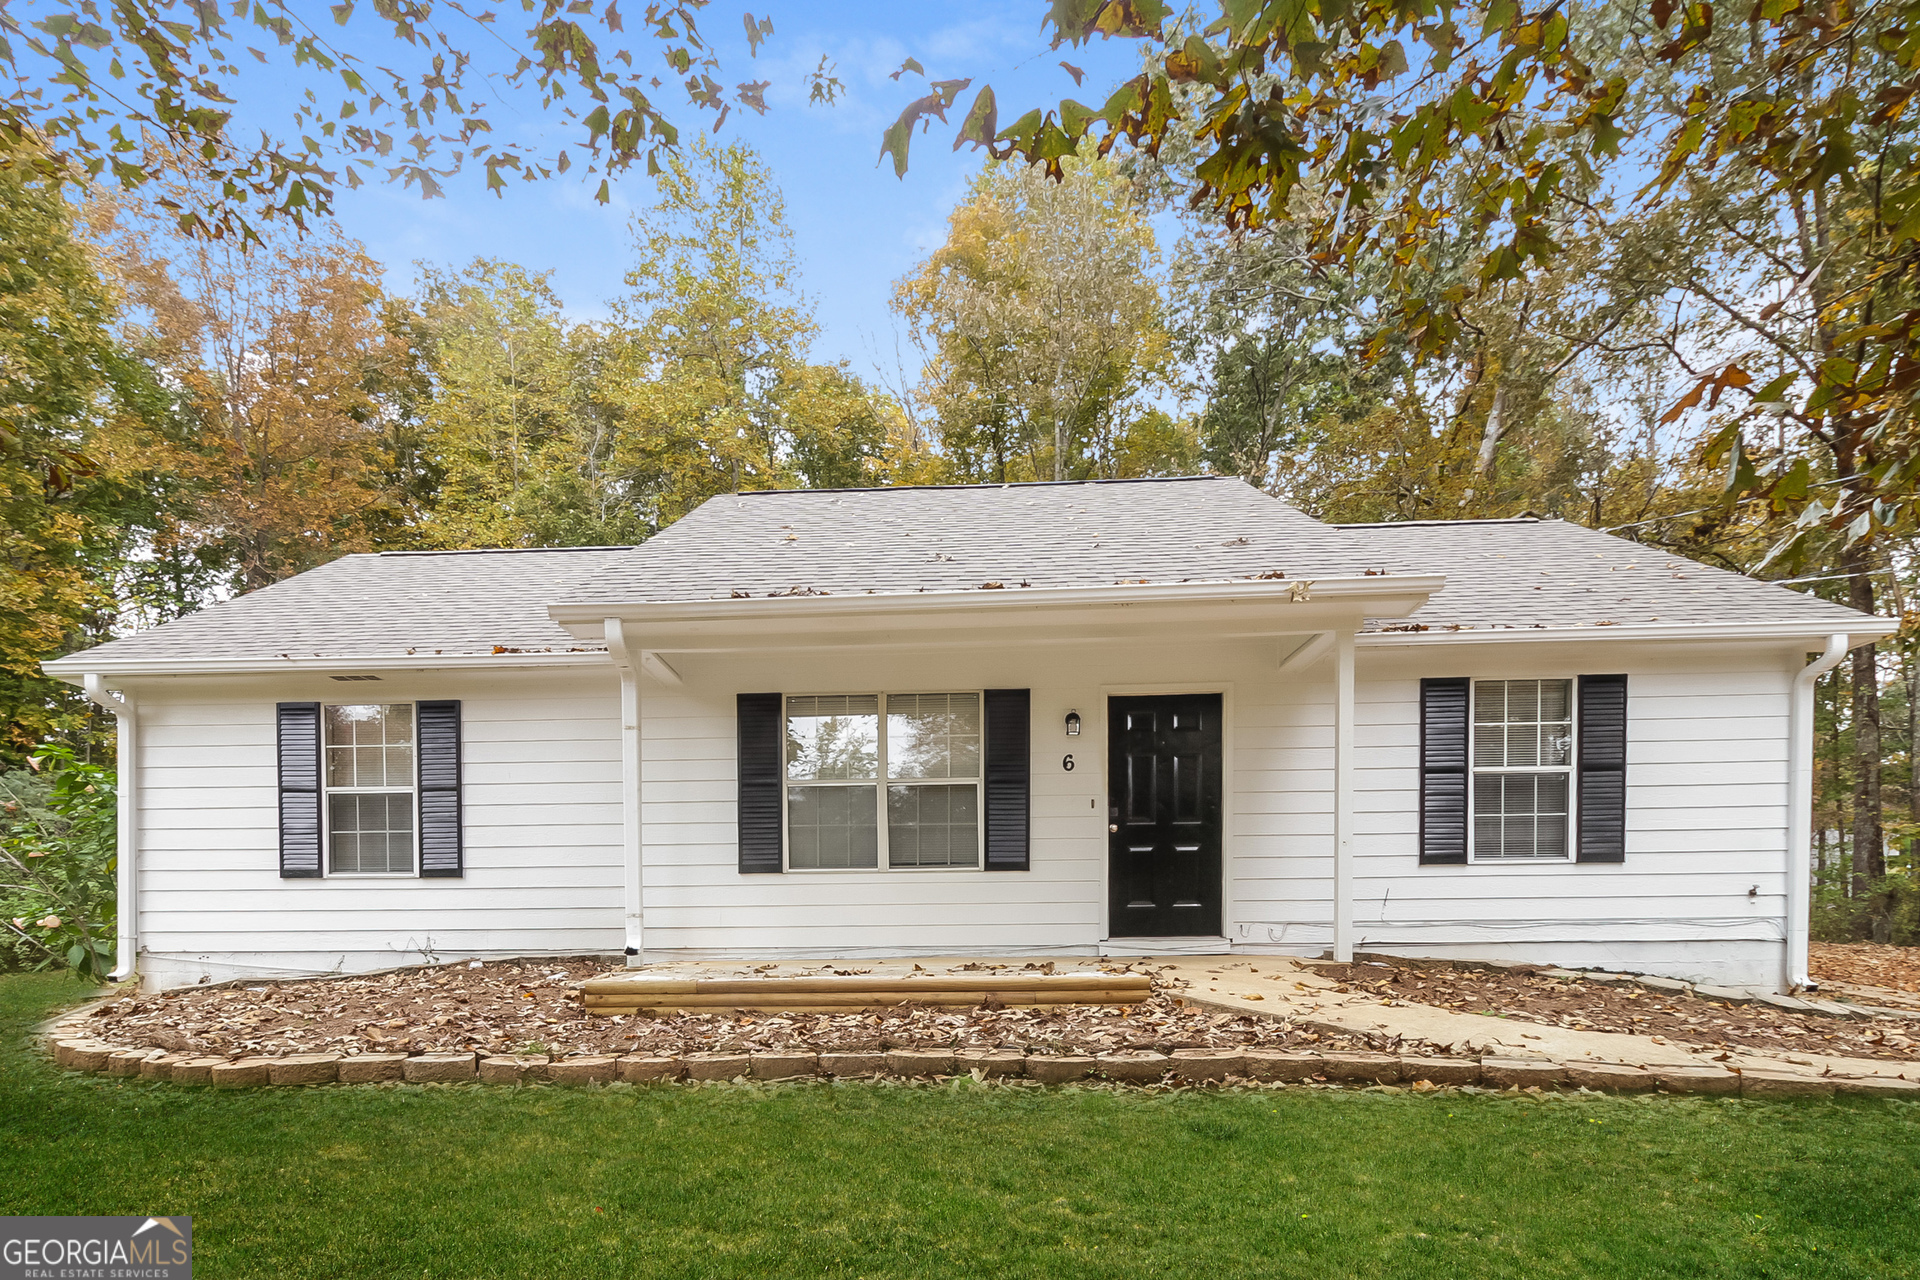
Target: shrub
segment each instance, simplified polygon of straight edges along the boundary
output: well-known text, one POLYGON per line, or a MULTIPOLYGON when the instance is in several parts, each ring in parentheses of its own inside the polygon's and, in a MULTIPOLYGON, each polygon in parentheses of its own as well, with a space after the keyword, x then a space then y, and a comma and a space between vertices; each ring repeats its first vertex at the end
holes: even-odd
POLYGON ((1869 882, 1863 896, 1850 896, 1844 872, 1816 881, 1811 908, 1810 934, 1815 940, 1841 942, 1869 940, 1897 945, 1920 945, 1920 876, 1905 870, 1895 870, 1879 880, 1869 882))
POLYGON ((29 760, 30 771, 0 775, 0 932, 13 965, 30 968, 69 967, 86 978, 103 979, 113 963, 116 932, 116 786, 113 771, 76 759, 69 748, 47 745, 29 760))

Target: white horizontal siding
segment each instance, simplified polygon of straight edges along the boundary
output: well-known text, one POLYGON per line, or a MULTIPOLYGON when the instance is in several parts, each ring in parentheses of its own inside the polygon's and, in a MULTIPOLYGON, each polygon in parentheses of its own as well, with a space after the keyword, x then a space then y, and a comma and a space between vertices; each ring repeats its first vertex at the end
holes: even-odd
MULTIPOLYGON (((654 956, 1090 951, 1106 936, 1105 694, 1153 687, 1217 688, 1228 693, 1226 931, 1237 947, 1317 952, 1331 941, 1333 804, 1331 662, 1279 676, 1274 645, 1248 641, 1165 646, 769 654, 750 659, 679 655, 680 687, 642 681, 642 824, 647 947, 654 956), (736 693, 775 689, 875 691, 1030 687, 1034 706, 1032 869, 1024 873, 945 870, 740 874, 735 864, 736 693), (1068 708, 1083 715, 1083 734, 1068 740, 1060 725, 1068 708)), ((1610 957, 1614 965, 1762 982, 1784 930, 1787 655, 1682 652, 1653 645, 1592 645, 1361 653, 1356 694, 1355 920, 1362 947, 1423 953, 1610 957), (1622 865, 1524 864, 1428 867, 1418 865, 1418 680, 1425 675, 1560 676, 1622 671, 1630 675, 1628 859, 1622 865)), ((459 881, 278 880, 272 710, 275 700, 339 699, 340 689, 260 679, 184 685, 144 694, 142 756, 142 931, 172 973, 364 968, 433 956, 614 952, 622 945, 620 747, 613 675, 516 672, 484 677, 391 678, 372 698, 461 697, 465 710, 467 878, 459 881)))
POLYGON ((611 952, 623 945, 617 682, 611 674, 520 672, 485 675, 389 675, 378 687, 354 686, 347 697, 388 702, 451 697, 462 700, 465 873, 462 879, 376 878, 280 879, 274 718, 276 701, 344 701, 341 687, 307 677, 244 677, 216 682, 187 681, 142 691, 139 772, 142 967, 162 985, 242 975, 367 969, 463 956, 611 952))
POLYGON ((1742 973, 1714 968, 1719 978, 1764 986, 1777 972, 1784 929, 1788 655, 1734 651, 1720 657, 1676 656, 1652 646, 1624 646, 1612 655, 1589 645, 1563 666, 1516 669, 1499 654, 1455 650, 1440 667, 1401 653, 1362 663, 1358 717, 1371 727, 1357 753, 1355 918, 1358 946, 1375 949, 1460 954, 1458 948, 1507 943, 1529 945, 1543 961, 1571 946, 1630 947, 1648 971, 1697 971, 1699 958, 1675 947, 1687 942, 1753 943, 1742 973), (1418 866, 1418 680, 1422 675, 1575 676, 1588 671, 1627 672, 1629 688, 1627 858, 1622 864, 1512 863, 1446 867, 1418 866))

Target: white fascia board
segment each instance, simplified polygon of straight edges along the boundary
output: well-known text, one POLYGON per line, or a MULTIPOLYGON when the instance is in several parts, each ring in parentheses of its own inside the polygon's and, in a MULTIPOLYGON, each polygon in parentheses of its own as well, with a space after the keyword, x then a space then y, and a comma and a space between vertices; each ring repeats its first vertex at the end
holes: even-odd
POLYGON ((1362 632, 1355 638, 1358 646, 1369 649, 1452 645, 1611 641, 1804 641, 1819 649, 1832 634, 1847 634, 1853 646, 1869 643, 1899 630, 1897 620, 1864 616, 1855 621, 1830 622, 1678 623, 1444 630, 1362 632))
POLYGON ((88 673, 109 676, 190 676, 292 672, 307 674, 454 670, 493 670, 538 668, 611 666, 612 659, 603 649, 572 652, 439 655, 403 654, 338 657, 291 655, 257 658, 160 659, 156 658, 102 659, 79 654, 41 664, 46 674, 75 685, 81 684, 88 673))
POLYGON ((686 623, 753 626, 852 617, 1003 613, 1110 606, 1187 605, 1207 603, 1283 605, 1334 602, 1364 611, 1365 600, 1424 600, 1445 586, 1444 574, 1385 574, 1331 578, 1242 579, 1092 587, 973 589, 958 591, 762 597, 620 604, 562 603, 549 606, 548 615, 559 624, 599 624, 614 616, 636 625, 686 623))

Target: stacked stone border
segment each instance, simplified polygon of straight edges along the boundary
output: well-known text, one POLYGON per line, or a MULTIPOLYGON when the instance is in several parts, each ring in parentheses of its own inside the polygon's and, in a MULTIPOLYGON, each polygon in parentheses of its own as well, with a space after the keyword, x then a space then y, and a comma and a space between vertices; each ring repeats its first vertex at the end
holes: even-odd
POLYGON ((1492 1090, 1545 1089, 1782 1097, 1829 1097, 1839 1094, 1920 1098, 1920 1083, 1892 1077, 1833 1077, 1701 1065, 1644 1067, 1623 1063, 1563 1062, 1519 1057, 1433 1058, 1362 1052, 1304 1052, 1261 1049, 1196 1049, 1092 1055, 1031 1055, 1011 1049, 895 1049, 883 1052, 702 1052, 683 1055, 483 1056, 474 1052, 344 1055, 328 1053, 246 1058, 202 1057, 153 1049, 124 1049, 89 1039, 55 1039, 54 1063, 71 1071, 225 1088, 284 1087, 327 1084, 421 1083, 527 1085, 650 1084, 746 1080, 769 1082, 814 1079, 944 1079, 953 1077, 1060 1084, 1097 1080, 1133 1086, 1322 1085, 1410 1087, 1415 1091, 1467 1085, 1492 1090))

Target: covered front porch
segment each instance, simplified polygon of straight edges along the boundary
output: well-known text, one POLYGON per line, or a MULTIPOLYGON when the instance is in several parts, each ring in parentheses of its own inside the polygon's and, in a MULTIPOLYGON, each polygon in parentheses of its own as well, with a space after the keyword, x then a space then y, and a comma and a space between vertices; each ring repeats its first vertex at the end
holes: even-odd
MULTIPOLYGON (((639 605, 626 609, 555 606, 553 616, 583 641, 604 640, 620 674, 626 943, 630 965, 669 960, 1041 955, 1218 954, 1233 950, 1351 957, 1357 742, 1355 640, 1367 617, 1405 617, 1442 584, 1438 575, 1371 575, 1331 580, 1263 580, 860 596, 820 596, 639 605), (948 789, 979 779, 981 855, 935 866, 903 860, 900 831, 881 821, 877 839, 892 855, 829 868, 794 857, 796 707, 859 706, 883 738, 901 699, 968 698, 1023 697, 1019 742, 1018 850, 1000 797, 1015 786, 989 762, 948 789), (771 811, 778 842, 773 860, 748 864, 741 825, 755 805, 740 788, 754 767, 742 709, 755 696, 786 717, 771 811)), ((886 767, 880 808, 907 792, 886 767)))

